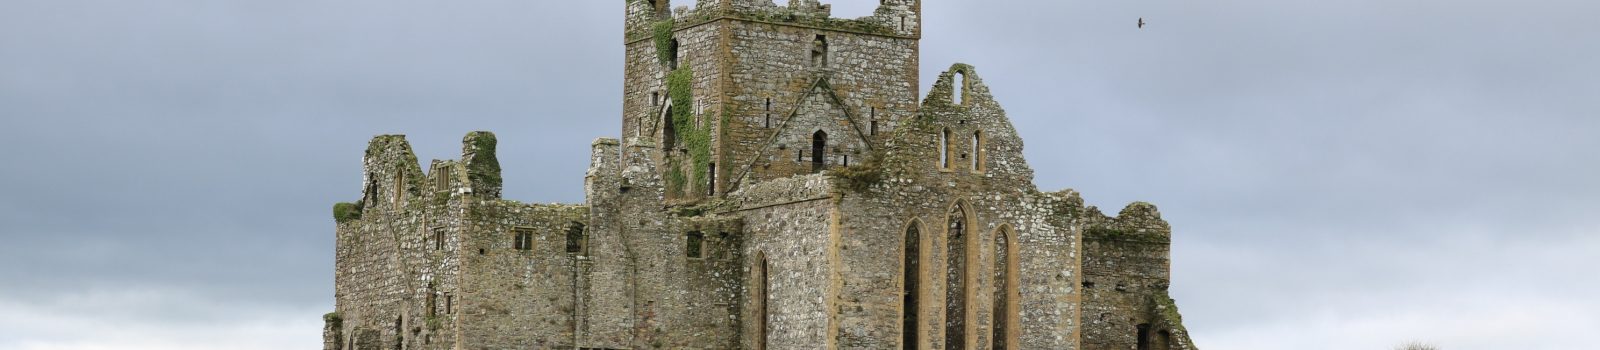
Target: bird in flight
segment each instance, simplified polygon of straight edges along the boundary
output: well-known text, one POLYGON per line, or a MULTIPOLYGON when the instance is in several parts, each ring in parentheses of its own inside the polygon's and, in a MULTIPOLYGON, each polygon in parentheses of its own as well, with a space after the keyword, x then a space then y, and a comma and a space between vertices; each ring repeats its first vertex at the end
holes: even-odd
POLYGON ((1141 17, 1138 21, 1138 28, 1142 28, 1141 29, 1145 26, 1145 23, 1141 17))

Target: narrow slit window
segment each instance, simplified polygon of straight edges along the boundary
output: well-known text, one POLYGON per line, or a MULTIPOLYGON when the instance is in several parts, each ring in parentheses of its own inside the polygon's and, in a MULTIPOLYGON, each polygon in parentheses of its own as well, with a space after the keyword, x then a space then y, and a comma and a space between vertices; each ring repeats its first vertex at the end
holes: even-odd
POLYGON ((445 228, 434 228, 433 231, 434 242, 435 246, 435 250, 443 250, 445 245, 445 228))
POLYGON ((707 196, 716 196, 716 183, 717 169, 715 163, 709 163, 707 173, 708 180, 707 187, 707 196))
POLYGON ((980 171, 984 170, 983 165, 984 150, 982 142, 982 131, 975 131, 972 140, 972 169, 976 171, 980 171))
POLYGON ((869 114, 869 136, 875 136, 878 132, 878 122, 876 114, 876 107, 871 107, 869 114))
POLYGON ((771 127, 772 119, 772 101, 769 97, 766 101, 764 112, 765 112, 764 127, 769 128, 771 127))
POLYGON ((944 128, 940 134, 939 151, 939 166, 944 169, 948 169, 950 166, 949 158, 950 148, 950 132, 948 128, 944 128))
POLYGON ((397 167, 394 178, 394 191, 392 197, 393 204, 396 208, 400 206, 404 200, 405 186, 406 181, 404 170, 397 167))

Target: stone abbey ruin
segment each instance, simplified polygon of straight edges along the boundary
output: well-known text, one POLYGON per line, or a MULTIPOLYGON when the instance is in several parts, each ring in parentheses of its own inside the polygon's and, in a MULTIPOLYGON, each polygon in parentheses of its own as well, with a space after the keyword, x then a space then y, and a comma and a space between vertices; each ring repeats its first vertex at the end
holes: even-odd
POLYGON ((324 349, 1183 349, 1194 349, 1168 290, 1170 228, 1151 204, 1134 203, 1107 217, 1072 190, 1042 192, 1036 188, 1017 133, 972 66, 957 64, 940 76, 925 97, 919 90, 920 0, 883 0, 874 15, 856 19, 830 18, 830 7, 815 0, 703 0, 673 9, 668 0, 626 0, 626 55, 622 139, 601 138, 593 143, 584 204, 528 204, 501 199, 502 182, 494 135, 482 131, 465 136, 461 159, 420 164, 402 135, 377 136, 365 150, 362 198, 336 205, 336 311, 325 316, 324 349))

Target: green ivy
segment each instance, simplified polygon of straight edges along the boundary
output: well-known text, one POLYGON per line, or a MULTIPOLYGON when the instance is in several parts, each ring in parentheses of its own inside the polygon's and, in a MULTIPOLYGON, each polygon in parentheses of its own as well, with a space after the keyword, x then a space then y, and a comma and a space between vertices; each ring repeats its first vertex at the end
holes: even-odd
POLYGON ((497 139, 492 133, 484 132, 474 132, 467 137, 475 150, 472 160, 468 160, 468 176, 475 189, 480 186, 499 188, 502 184, 501 168, 496 156, 497 139))
MULTIPOLYGON (((684 64, 667 76, 668 93, 671 98, 672 119, 676 140, 688 149, 691 163, 689 165, 692 172, 692 180, 698 184, 708 183, 708 170, 711 159, 711 126, 710 118, 701 118, 696 124, 692 86, 693 82, 693 73, 688 64, 684 64)), ((675 185, 680 196, 685 188, 681 171, 674 180, 669 172, 669 190, 675 185)), ((675 169, 681 169, 678 162, 672 162, 668 165, 675 169)))
POLYGON ((668 63, 669 59, 673 53, 671 45, 675 28, 675 22, 670 19, 659 21, 653 26, 653 34, 658 60, 664 65, 668 63))
POLYGON ((665 178, 666 184, 666 188, 669 197, 681 197, 684 193, 685 177, 683 173, 682 168, 678 161, 674 158, 668 157, 667 173, 665 178))
POLYGON ((324 315, 323 318, 326 322, 331 324, 333 329, 342 329, 342 318, 340 314, 336 310, 335 312, 331 312, 324 315))
POLYGON ((355 220, 359 220, 362 216, 362 201, 358 201, 354 203, 338 203, 333 206, 333 216, 337 223, 343 223, 355 220))

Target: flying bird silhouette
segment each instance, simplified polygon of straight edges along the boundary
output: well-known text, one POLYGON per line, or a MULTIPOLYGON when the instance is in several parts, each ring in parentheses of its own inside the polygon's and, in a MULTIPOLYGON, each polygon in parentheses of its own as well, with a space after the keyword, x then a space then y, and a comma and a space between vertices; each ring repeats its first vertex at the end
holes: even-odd
POLYGON ((1142 17, 1140 17, 1138 21, 1138 28, 1140 28, 1142 29, 1145 24, 1142 17))

